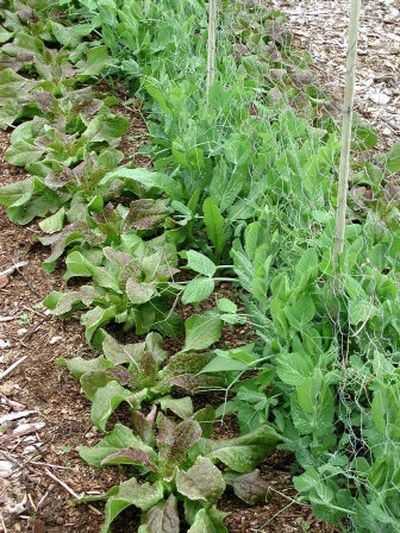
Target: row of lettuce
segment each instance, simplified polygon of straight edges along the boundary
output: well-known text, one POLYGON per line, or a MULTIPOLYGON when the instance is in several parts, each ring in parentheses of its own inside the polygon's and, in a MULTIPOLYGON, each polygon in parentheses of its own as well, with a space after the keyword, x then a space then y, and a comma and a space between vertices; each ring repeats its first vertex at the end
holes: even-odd
POLYGON ((295 453, 299 469, 294 479, 300 501, 310 502, 317 516, 355 532, 397 532, 400 481, 398 335, 400 329, 398 283, 400 242, 396 172, 400 171, 399 144, 387 154, 368 158, 361 152, 376 145, 376 133, 357 118, 346 246, 337 277, 331 261, 340 141, 330 100, 311 80, 306 59, 293 54, 289 35, 282 28, 283 16, 254 2, 221 2, 216 81, 205 99, 207 4, 203 0, 120 1, 64 0, 49 6, 40 0, 25 2, 6 2, 0 36, 0 128, 14 127, 6 160, 25 168, 31 177, 0 189, 0 200, 14 223, 25 224, 41 216, 42 244, 52 247, 43 267, 51 273, 63 256, 66 280, 87 278, 87 283, 72 290, 50 294, 45 303, 56 315, 67 317, 79 310, 88 343, 101 350, 99 357, 64 361, 92 403, 92 422, 107 435, 93 448, 81 447, 81 456, 93 466, 129 465, 129 479, 97 499, 106 500, 105 533, 122 510, 132 505, 142 510, 140 532, 178 532, 183 516, 192 532, 227 531, 216 505, 228 485, 249 505, 263 500, 269 488, 255 467, 276 447, 295 453), (124 157, 118 146, 130 120, 115 110, 119 100, 106 94, 99 83, 105 74, 122 79, 135 98, 142 98, 151 142, 139 151, 151 155, 154 171, 121 164, 124 157), (252 344, 209 351, 226 329, 245 323, 251 325, 257 337, 252 344), (242 435, 234 440, 212 440, 213 421, 230 413, 236 414, 242 435), (195 413, 192 394, 224 389, 227 399, 216 411, 210 404, 195 413), (242 299, 242 306, 214 292, 221 281, 230 282, 242 299), (122 345, 110 332, 122 328, 144 337, 141 342, 122 345), (183 338, 180 351, 171 356, 162 349, 163 337, 183 338), (130 410, 130 424, 112 423, 109 419, 122 403, 130 410), (215 294, 216 305, 201 314, 195 307, 215 294), (193 312, 185 321, 180 310, 187 304, 193 312))

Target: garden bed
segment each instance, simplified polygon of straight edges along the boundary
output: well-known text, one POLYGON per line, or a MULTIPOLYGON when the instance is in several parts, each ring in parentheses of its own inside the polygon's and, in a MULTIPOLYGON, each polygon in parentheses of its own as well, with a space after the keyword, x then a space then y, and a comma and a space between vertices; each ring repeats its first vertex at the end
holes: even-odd
MULTIPOLYGON (((118 473, 113 469, 97 470, 83 463, 76 450, 81 444, 94 445, 98 439, 98 432, 90 420, 90 403, 81 395, 79 384, 62 368, 56 366, 55 361, 62 357, 70 358, 90 352, 85 342, 82 328, 76 320, 61 322, 47 313, 42 303, 49 292, 60 289, 63 284, 61 272, 49 275, 42 270, 42 263, 48 253, 34 240, 40 233, 34 225, 25 229, 11 224, 2 209, 0 231, 0 266, 8 266, 25 260, 28 264, 10 276, 6 285, 0 289, 1 296, 0 315, 21 318, 0 324, 0 340, 7 344, 1 348, 1 366, 4 370, 23 357, 28 357, 0 385, 2 415, 28 410, 35 411, 30 416, 7 423, 7 433, 0 437, 4 450, 0 455, 0 461, 5 461, 1 500, 4 504, 3 520, 7 531, 42 533, 69 533, 74 530, 83 533, 93 533, 100 530, 103 517, 92 509, 72 503, 72 495, 59 483, 63 482, 78 495, 92 491, 102 492, 120 480, 118 473), (15 436, 11 433, 23 425, 32 425, 27 435, 15 436), (59 482, 49 476, 49 472, 57 477, 59 482), (7 400, 20 404, 7 404, 7 400)), ((221 508, 230 514, 226 524, 230 532, 244 533, 248 531, 301 532, 310 527, 315 532, 333 533, 336 529, 325 525, 314 517, 310 509, 294 503, 296 493, 291 481, 291 470, 294 466, 293 457, 277 453, 262 466, 263 478, 267 480, 270 487, 269 502, 255 507, 247 506, 231 495, 224 498, 221 508)), ((136 531, 137 523, 134 512, 129 512, 120 518, 113 531, 117 533, 136 531)), ((0 158, 3 184, 19 180, 23 174, 0 158)), ((239 431, 229 425, 218 429, 219 438, 236 436, 239 431)), ((129 130, 129 135, 143 134, 143 124, 135 114, 131 123, 139 125, 129 130)), ((2 155, 8 146, 8 134, 0 132, 2 155)), ((239 331, 237 337, 229 338, 232 345, 243 343, 239 331)), ((132 152, 132 144, 127 140, 124 144, 127 156, 132 152)))
MULTIPOLYGON (((186 530, 193 532, 312 532, 374 531, 378 519, 393 527, 392 480, 396 470, 396 409, 384 410, 396 397, 397 342, 396 317, 398 203, 398 94, 391 71, 398 58, 395 2, 379 3, 380 21, 374 32, 379 50, 385 24, 394 42, 378 80, 371 80, 372 63, 361 53, 359 93, 363 97, 356 116, 345 253, 340 267, 331 260, 338 160, 341 88, 330 83, 342 75, 343 29, 333 17, 343 16, 344 1, 335 2, 334 11, 313 3, 270 2, 287 12, 289 23, 283 26, 284 14, 266 10, 262 2, 239 2, 222 13, 217 42, 217 81, 204 90, 198 80, 205 74, 206 4, 196 1, 176 12, 168 3, 146 2, 145 11, 128 11, 93 12, 68 1, 69 11, 51 10, 39 0, 24 5, 8 1, 2 38, 3 87, 1 96, 0 133, 1 190, 0 237, 0 392, 1 418, 0 451, 0 523, 6 532, 96 532, 105 520, 100 495, 106 492, 106 531, 152 533, 186 530), (330 49, 319 55, 311 33, 323 34, 322 27, 330 35, 330 49), (314 63, 293 47, 291 32, 299 49, 311 49, 314 63), (381 133, 381 138, 363 118, 371 119, 381 133), (73 499, 85 495, 87 502, 77 506, 73 499)), ((367 2, 361 50, 366 51, 365 35, 372 32, 371 3, 367 2)))

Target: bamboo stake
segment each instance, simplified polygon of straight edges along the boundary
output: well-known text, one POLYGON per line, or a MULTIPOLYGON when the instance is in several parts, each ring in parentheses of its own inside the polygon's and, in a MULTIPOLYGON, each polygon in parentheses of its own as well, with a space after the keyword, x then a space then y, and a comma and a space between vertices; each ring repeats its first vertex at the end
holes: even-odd
POLYGON ((151 4, 151 0, 145 0, 144 3, 144 12, 145 16, 149 16, 148 15, 150 11, 151 4))
POLYGON ((343 115, 342 140, 339 174, 338 193, 338 202, 336 220, 336 233, 334 251, 334 260, 336 267, 344 248, 344 240, 346 221, 347 198, 350 169, 350 155, 352 132, 352 124, 356 73, 357 47, 360 24, 361 0, 351 0, 348 42, 348 48, 346 64, 346 80, 343 115))
POLYGON ((208 36, 208 53, 207 76, 207 102, 209 98, 209 90, 215 79, 216 69, 216 50, 217 8, 217 0, 209 0, 209 13, 208 36))

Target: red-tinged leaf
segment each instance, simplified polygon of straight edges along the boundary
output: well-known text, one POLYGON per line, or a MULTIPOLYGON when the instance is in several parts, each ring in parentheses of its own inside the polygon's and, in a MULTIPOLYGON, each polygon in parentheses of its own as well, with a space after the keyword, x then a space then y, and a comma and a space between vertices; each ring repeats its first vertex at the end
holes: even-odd
POLYGON ((204 367, 212 358, 209 354, 189 352, 190 353, 179 353, 174 355, 170 357, 167 364, 164 369, 164 374, 171 376, 175 376, 183 374, 196 374, 201 371, 204 367))
POLYGON ((223 380, 221 377, 209 375, 199 375, 186 374, 182 375, 174 376, 167 379, 167 383, 172 386, 182 390, 186 393, 190 394, 194 394, 197 390, 207 388, 223 385, 223 380))
POLYGON ((162 441, 159 433, 158 440, 160 450, 159 455, 160 461, 163 467, 164 475, 168 478, 174 471, 176 466, 180 465, 185 461, 190 448, 196 441, 200 439, 202 431, 199 423, 192 419, 188 419, 172 427, 169 422, 164 421, 161 435, 162 441))
POLYGON ((152 425, 145 415, 140 411, 132 411, 131 416, 132 426, 134 431, 142 440, 146 444, 151 444, 154 439, 154 434, 153 430, 152 425))
POLYGON ((132 278, 129 278, 126 284, 126 293, 129 299, 133 304, 138 305, 143 304, 149 301, 153 296, 156 291, 156 286, 152 283, 141 283, 137 281, 132 278))
POLYGON ((133 227, 140 230, 151 230, 158 226, 165 218, 170 213, 165 200, 142 199, 131 202, 130 206, 130 210, 126 219, 125 232, 133 227))
POLYGON ((250 473, 238 476, 232 483, 235 494, 242 500, 250 505, 265 501, 265 497, 269 486, 267 481, 260 476, 260 471, 257 469, 250 473))
POLYGON ((122 449, 117 452, 110 455, 103 459, 101 463, 103 465, 130 465, 146 467, 156 473, 157 467, 150 457, 150 454, 142 450, 136 449, 122 449))
POLYGON ((163 414, 159 413, 157 417, 157 425, 158 429, 157 442, 160 446, 171 446, 174 441, 174 430, 176 425, 174 421, 163 414))
POLYGON ((155 276, 158 280, 159 279, 161 278, 166 280, 171 278, 180 272, 180 270, 176 268, 165 268, 158 270, 157 271, 155 276))
POLYGON ((172 386, 182 390, 187 393, 192 394, 196 388, 197 378, 198 377, 188 374, 184 375, 176 376, 168 378, 167 382, 172 386))
POLYGON ((180 529, 180 521, 177 506, 177 499, 171 494, 168 499, 151 508, 145 515, 145 520, 149 533, 179 533, 180 529))
POLYGON ((123 386, 127 386, 131 385, 132 379, 132 372, 128 370, 124 367, 123 366, 119 366, 109 370, 108 375, 115 379, 123 386))
POLYGON ((178 469, 176 477, 176 485, 178 492, 187 498, 193 501, 206 501, 213 503, 219 499, 225 491, 226 485, 221 472, 212 462, 211 460, 204 457, 199 456, 193 466, 186 472, 178 469))
POLYGON ((155 385, 157 381, 157 375, 159 367, 154 355, 150 352, 144 353, 139 362, 139 367, 137 372, 132 375, 132 387, 138 390, 148 387, 151 387, 155 385))
POLYGON ((28 103, 32 102, 37 106, 40 111, 47 114, 53 111, 57 104, 57 100, 50 92, 42 90, 34 91, 32 94, 28 95, 22 99, 22 103, 28 103))
POLYGON ((57 260, 61 257, 67 247, 73 243, 78 242, 86 242, 92 246, 93 246, 103 243, 104 238, 97 235, 90 229, 85 221, 79 221, 67 226, 60 232, 41 238, 40 241, 45 246, 51 245, 51 255, 43 262, 43 268, 48 272, 52 272, 55 268, 57 260))

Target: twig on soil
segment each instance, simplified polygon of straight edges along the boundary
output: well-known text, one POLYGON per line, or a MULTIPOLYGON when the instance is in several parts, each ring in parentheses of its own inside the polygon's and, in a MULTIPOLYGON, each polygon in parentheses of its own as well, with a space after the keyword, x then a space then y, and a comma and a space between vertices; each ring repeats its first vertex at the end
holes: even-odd
POLYGON ((20 318, 19 316, 0 316, 0 323, 3 323, 12 321, 16 320, 20 318))
POLYGON ((22 363, 26 360, 28 356, 24 356, 22 357, 11 365, 11 366, 0 374, 0 381, 6 377, 22 363))
POLYGON ((284 512, 289 508, 294 505, 300 505, 300 502, 297 501, 293 498, 276 489, 272 487, 269 487, 269 491, 270 490, 278 494, 289 501, 289 503, 273 515, 268 521, 257 527, 257 531, 262 530, 268 525, 278 516, 284 512))
POLYGON ((4 422, 11 421, 26 417, 36 413, 36 411, 32 410, 25 410, 27 411, 23 411, 11 413, 4 415, 0 417, 0 425, 4 423, 4 422))
POLYGON ((30 464, 33 465, 46 466, 49 468, 64 470, 69 470, 69 468, 68 467, 64 467, 60 465, 57 465, 48 463, 41 461, 30 461, 30 464))
POLYGON ((19 269, 29 264, 28 263, 27 261, 21 261, 23 262, 16 263, 9 267, 3 271, 0 271, 0 278, 3 277, 7 276, 15 272, 15 271, 19 271, 19 269))
POLYGON ((63 481, 56 476, 47 468, 45 468, 45 471, 48 476, 55 481, 61 486, 73 497, 77 499, 79 499, 79 495, 69 486, 63 481))
POLYGON ((48 497, 50 489, 54 486, 52 484, 42 497, 38 503, 37 506, 38 510, 42 506, 47 497, 48 497))
POLYGON ((27 332, 21 337, 21 341, 23 341, 27 340, 39 329, 42 324, 46 321, 47 317, 46 317, 41 320, 35 325, 31 328, 30 328, 28 332, 27 332))
POLYGON ((14 437, 19 437, 31 434, 31 433, 35 433, 45 427, 45 423, 41 422, 36 422, 38 423, 26 424, 22 424, 15 429, 12 433, 13 438, 14 437))
POLYGON ((278 516, 284 512, 294 504, 293 502, 290 502, 281 509, 274 514, 270 519, 259 527, 258 530, 262 530, 268 525, 278 516))
POLYGON ((35 513, 37 512, 37 506, 36 506, 30 493, 28 493, 28 499, 30 504, 32 508, 35 513))
POLYGON ((22 305, 22 308, 30 312, 35 314, 41 318, 45 317, 44 316, 43 313, 41 313, 33 308, 31 307, 25 306, 27 305, 22 305))
POLYGON ((3 530, 4 533, 8 533, 8 530, 7 529, 2 515, 0 515, 0 519, 3 530))
POLYGON ((25 406, 22 403, 11 400, 6 396, 4 394, 0 393, 1 401, 2 404, 6 404, 13 409, 18 411, 19 410, 24 410, 25 406))
POLYGON ((18 272, 30 290, 35 296, 40 297, 40 293, 34 288, 28 279, 21 270, 18 269, 18 272))
POLYGON ((395 124, 395 123, 388 120, 384 118, 382 120, 394 130, 394 131, 399 132, 400 132, 400 125, 395 124))
MULTIPOLYGON (((72 496, 76 499, 80 498, 78 494, 70 487, 63 481, 55 476, 55 475, 46 468, 45 467, 45 471, 47 475, 61 486, 72 496)), ((87 505, 92 511, 101 516, 102 514, 100 511, 91 505, 87 505)))

